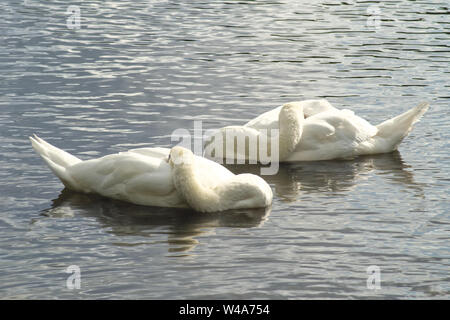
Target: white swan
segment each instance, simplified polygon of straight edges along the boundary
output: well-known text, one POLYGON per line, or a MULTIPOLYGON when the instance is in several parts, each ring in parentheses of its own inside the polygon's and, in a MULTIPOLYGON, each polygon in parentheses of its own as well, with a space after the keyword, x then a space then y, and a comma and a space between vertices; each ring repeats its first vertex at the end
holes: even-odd
POLYGON ((270 150, 278 153, 278 161, 284 162, 326 160, 355 157, 361 155, 385 153, 394 151, 411 130, 413 126, 427 110, 429 106, 427 103, 422 103, 406 112, 375 126, 346 109, 340 110, 333 107, 328 101, 324 100, 310 100, 291 102, 265 113, 250 121, 243 126, 230 126, 219 129, 209 142, 205 144, 205 156, 209 158, 222 159, 228 158, 249 160, 260 161, 261 146, 265 146, 271 156, 270 150), (238 148, 235 139, 255 142, 257 151, 250 149, 248 141, 243 149, 238 148), (224 143, 222 152, 216 152, 222 142, 216 145, 215 141, 219 138, 224 143), (271 129, 279 129, 279 135, 271 135, 271 129))
POLYGON ((171 149, 163 148, 147 148, 135 149, 90 160, 83 161, 72 155, 51 145, 39 137, 35 136, 30 138, 33 147, 54 173, 68 189, 88 193, 95 193, 108 197, 142 205, 166 207, 190 207, 197 211, 204 212, 211 212, 235 209, 267 207, 272 203, 272 191, 269 185, 259 176, 248 174, 235 175, 224 167, 205 158, 196 156, 189 150, 178 146, 171 149))

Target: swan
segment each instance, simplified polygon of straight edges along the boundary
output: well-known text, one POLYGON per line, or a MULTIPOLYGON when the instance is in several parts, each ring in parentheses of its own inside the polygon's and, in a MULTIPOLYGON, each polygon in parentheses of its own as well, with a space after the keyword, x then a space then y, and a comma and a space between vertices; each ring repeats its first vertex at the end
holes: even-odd
POLYGON ((228 159, 237 160, 241 159, 262 162, 262 155, 272 157, 278 155, 277 160, 281 162, 310 161, 352 158, 357 156, 392 152, 397 149, 402 140, 408 135, 414 125, 429 108, 429 103, 422 103, 406 112, 375 126, 358 116, 352 111, 347 109, 340 110, 334 107, 325 99, 290 102, 272 110, 264 113, 242 126, 227 126, 216 131, 205 145, 204 156, 211 159, 219 160, 228 159), (241 148, 237 148, 238 144, 235 139, 242 141, 241 148), (256 145, 251 147, 251 140, 256 145))
POLYGON ((48 143, 35 135, 30 140, 33 148, 45 161, 49 167, 68 189, 86 193, 96 193, 107 197, 142 205, 165 207, 189 207, 200 212, 215 212, 236 209, 268 207, 271 203, 273 195, 270 187, 261 177, 251 174, 244 174, 236 175, 221 165, 205 158, 194 155, 190 150, 176 145, 173 149, 163 148, 141 148, 84 161, 48 143))

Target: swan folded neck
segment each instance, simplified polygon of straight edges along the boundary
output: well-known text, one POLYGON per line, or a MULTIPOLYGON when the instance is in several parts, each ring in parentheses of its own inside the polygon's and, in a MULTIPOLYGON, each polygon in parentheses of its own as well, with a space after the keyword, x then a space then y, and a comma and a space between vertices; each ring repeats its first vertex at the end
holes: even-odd
POLYGON ((303 129, 303 119, 304 121, 303 106, 293 103, 289 103, 282 106, 279 116, 279 160, 282 161, 288 157, 295 149, 301 138, 302 133, 303 129))
POLYGON ((212 190, 203 186, 200 180, 200 173, 196 168, 194 163, 190 164, 173 167, 173 180, 175 187, 178 191, 192 208, 198 211, 203 212, 218 211, 217 206, 218 208, 219 196, 212 190))

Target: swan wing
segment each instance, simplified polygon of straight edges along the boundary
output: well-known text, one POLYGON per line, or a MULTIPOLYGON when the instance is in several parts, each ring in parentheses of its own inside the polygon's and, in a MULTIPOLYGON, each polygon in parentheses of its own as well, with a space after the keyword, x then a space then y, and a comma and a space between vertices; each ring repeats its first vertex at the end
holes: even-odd
POLYGON ((196 155, 195 160, 196 158, 197 167, 201 175, 201 182, 204 187, 211 188, 215 188, 235 176, 232 172, 220 164, 205 158, 196 155))
POLYGON ((301 139, 295 150, 285 161, 301 161, 324 160, 349 157, 354 156, 358 146, 374 136, 378 132, 377 128, 368 123, 367 121, 357 116, 351 110, 339 110, 335 111, 328 111, 319 113, 305 119, 303 131, 301 139))
POLYGON ((117 199, 145 205, 167 206, 171 207, 176 206, 183 206, 183 199, 176 191, 172 181, 172 176, 171 169, 168 163, 163 159, 161 150, 154 151, 161 156, 151 156, 151 150, 146 150, 145 155, 135 151, 123 152, 106 156, 101 158, 84 161, 77 164, 67 169, 71 177, 76 180, 79 188, 85 192, 94 192, 109 197, 117 199))
POLYGON ((346 109, 342 110, 322 112, 308 118, 304 122, 305 126, 304 131, 309 129, 309 125, 313 125, 310 127, 320 127, 324 128, 323 135, 317 135, 318 131, 313 131, 316 135, 322 139, 332 138, 333 139, 348 139, 357 142, 362 142, 376 135, 378 131, 378 129, 360 117, 354 114, 354 112, 350 110, 346 109), (334 127, 334 135, 329 134, 329 128, 334 127))
POLYGON ((302 140, 314 141, 316 143, 320 143, 328 140, 333 139, 336 132, 336 128, 328 122, 321 119, 316 119, 316 120, 305 122, 303 129, 303 133, 301 139, 302 140))

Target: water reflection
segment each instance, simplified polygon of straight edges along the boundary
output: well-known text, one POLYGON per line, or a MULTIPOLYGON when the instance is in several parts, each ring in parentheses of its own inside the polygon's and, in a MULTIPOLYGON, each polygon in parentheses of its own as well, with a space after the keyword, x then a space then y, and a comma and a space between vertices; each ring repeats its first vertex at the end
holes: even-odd
MULTIPOLYGON (((268 175, 262 176, 274 189, 275 195, 286 201, 294 201, 301 196, 301 193, 345 192, 353 189, 357 184, 363 180, 371 179, 370 173, 376 170, 380 176, 385 176, 391 183, 398 184, 416 191, 423 197, 423 186, 414 181, 414 175, 412 170, 407 170, 411 167, 404 162, 399 152, 396 151, 392 153, 368 156, 364 156, 351 160, 341 160, 306 162, 302 162, 290 164, 281 164, 277 175, 268 175)), ((226 165, 228 169, 237 174, 248 172, 255 174, 260 174, 260 165, 226 165)))
MULTIPOLYGON (((56 199, 52 200, 52 207, 41 212, 43 216, 52 217, 72 217, 80 214, 96 218, 103 228, 107 228, 109 232, 119 237, 144 237, 151 241, 139 242, 138 244, 166 241, 169 245, 169 252, 184 252, 192 249, 200 242, 195 238, 212 232, 218 227, 229 227, 244 228, 259 227, 266 221, 271 209, 251 209, 233 210, 215 213, 200 213, 187 209, 162 208, 141 206, 93 195, 73 192, 65 188, 56 199), (167 236, 167 240, 162 240, 157 235, 167 236)), ((134 238, 132 242, 127 239, 118 238, 114 245, 129 246, 137 245, 134 238)))

